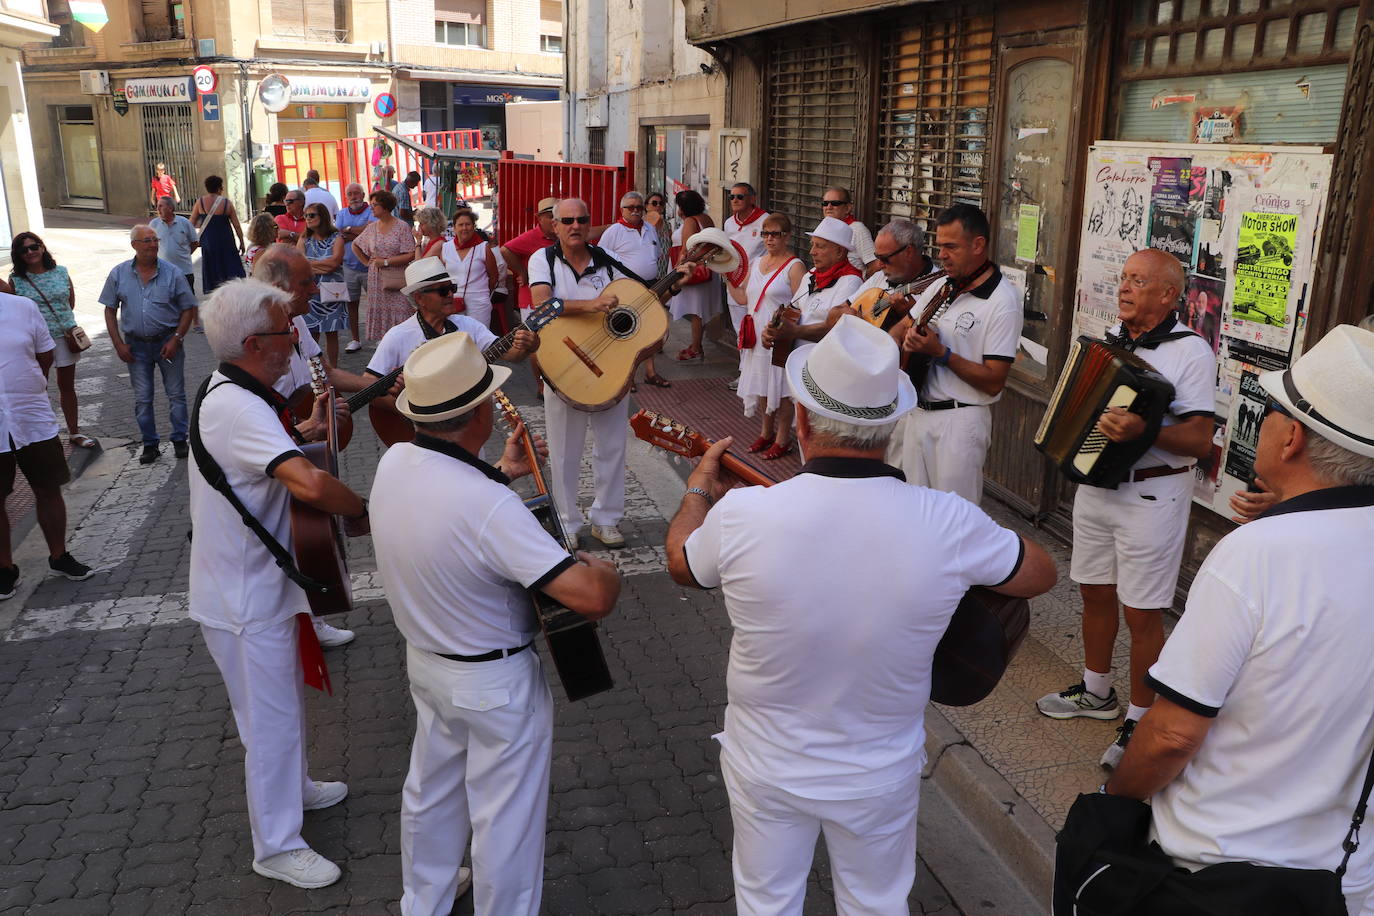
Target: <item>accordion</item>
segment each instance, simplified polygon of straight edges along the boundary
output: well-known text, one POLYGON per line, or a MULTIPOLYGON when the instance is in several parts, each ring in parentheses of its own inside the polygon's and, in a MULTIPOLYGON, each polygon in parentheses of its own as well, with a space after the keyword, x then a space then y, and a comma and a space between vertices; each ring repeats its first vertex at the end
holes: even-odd
POLYGON ((1126 350, 1083 335, 1075 340, 1033 442, 1073 482, 1111 489, 1120 483, 1154 442, 1174 393, 1174 387, 1143 359, 1126 350), (1130 442, 1112 442, 1096 428, 1101 414, 1110 407, 1122 407, 1145 418, 1146 432, 1130 442))

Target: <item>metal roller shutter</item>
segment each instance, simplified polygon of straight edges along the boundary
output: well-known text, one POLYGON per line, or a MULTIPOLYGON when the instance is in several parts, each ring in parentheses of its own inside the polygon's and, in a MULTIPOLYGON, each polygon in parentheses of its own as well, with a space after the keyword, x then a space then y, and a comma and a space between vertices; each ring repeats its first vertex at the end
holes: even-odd
POLYGON ((144 172, 145 176, 153 176, 156 163, 165 162, 169 174, 175 176, 181 197, 178 212, 188 213, 203 190, 196 162, 197 143, 191 104, 172 104, 141 104, 136 106, 142 113, 144 172))

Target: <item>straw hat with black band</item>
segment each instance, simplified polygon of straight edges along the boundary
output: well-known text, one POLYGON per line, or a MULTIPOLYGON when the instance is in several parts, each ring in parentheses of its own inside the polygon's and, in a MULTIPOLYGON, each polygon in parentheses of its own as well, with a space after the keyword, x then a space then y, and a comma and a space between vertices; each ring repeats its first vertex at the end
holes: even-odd
POLYGON ((458 417, 480 405, 507 381, 511 373, 510 368, 488 364, 479 347, 466 332, 455 332, 429 340, 417 347, 406 360, 404 368, 406 387, 396 398, 396 409, 411 420, 421 423, 433 423, 458 417))
POLYGON ((1374 333, 1351 325, 1338 325, 1287 369, 1266 372, 1259 375, 1258 382, 1294 419, 1339 446, 1361 456, 1374 457, 1374 333))
POLYGON ((405 275, 406 285, 402 287, 401 292, 408 296, 432 286, 451 282, 451 278, 447 267, 440 258, 432 256, 413 261, 405 267, 405 275))

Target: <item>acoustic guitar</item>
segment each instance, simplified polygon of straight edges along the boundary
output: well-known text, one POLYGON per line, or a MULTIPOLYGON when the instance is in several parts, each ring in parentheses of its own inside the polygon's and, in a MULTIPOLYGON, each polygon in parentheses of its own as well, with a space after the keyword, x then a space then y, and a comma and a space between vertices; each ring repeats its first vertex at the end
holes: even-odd
MULTIPOLYGON (((621 400, 627 393, 637 365, 660 349, 669 331, 668 313, 660 297, 681 281, 681 274, 674 270, 649 287, 629 278, 614 279, 601 292, 617 297, 619 303, 609 311, 560 316, 540 332, 541 344, 537 355, 540 374, 561 399, 578 409, 591 412, 606 410, 621 400)), ((720 272, 708 257, 719 246, 701 242, 688 251, 683 260, 698 262, 707 257, 707 266, 715 272, 720 272)))
MULTIPOLYGON (((322 591, 307 589, 306 594, 311 612, 317 616, 352 610, 351 582, 342 527, 337 516, 293 498, 290 505, 290 518, 293 552, 298 570, 304 575, 325 585, 322 591)), ((305 458, 318 468, 335 477, 339 477, 338 462, 339 436, 334 393, 320 373, 312 382, 328 395, 327 434, 323 441, 303 444, 300 449, 305 458)))
MULTIPOLYGON (((1005 596, 979 585, 966 591, 936 649, 933 661, 931 699, 935 703, 952 706, 972 706, 986 698, 996 686, 1027 635, 1030 614, 1028 599, 1005 596)), ((684 457, 695 458, 704 454, 714 442, 689 427, 655 412, 640 410, 629 422, 637 437, 653 445, 684 457)), ((748 485, 768 486, 777 482, 726 452, 721 457, 721 467, 748 485)))
POLYGON ((907 313, 892 307, 893 300, 904 297, 916 297, 936 281, 946 276, 942 268, 936 270, 890 289, 875 287, 865 291, 853 299, 850 304, 864 320, 886 331, 907 313))
MULTIPOLYGON (((940 317, 944 312, 959 296, 983 282, 990 273, 992 265, 986 263, 960 282, 946 277, 947 282, 932 298, 915 321, 909 315, 894 324, 894 334, 902 334, 913 325, 923 332, 930 323, 940 317)), ((919 396, 923 390, 933 360, 929 355, 902 352, 902 367, 912 379, 919 396)), ((931 277, 931 282, 941 278, 931 277)))
MULTIPOLYGON (((415 431, 413 423, 392 406, 374 403, 375 399, 387 393, 403 370, 403 366, 394 369, 363 390, 348 399, 350 411, 368 405, 369 420, 378 437, 386 447, 402 442, 413 441, 415 431)), ((551 299, 540 307, 531 311, 529 317, 487 347, 482 353, 488 362, 493 362, 502 356, 512 345, 516 332, 523 329, 536 333, 562 314, 564 305, 560 299, 551 299)))
MULTIPOLYGON (((597 623, 563 606, 538 589, 530 589, 528 593, 557 674, 570 700, 577 701, 609 689, 614 685, 596 630, 597 623)), ((568 540, 540 469, 539 458, 527 426, 522 435, 522 445, 532 472, 536 495, 524 502, 545 530, 561 545, 568 547, 568 540)), ((504 393, 498 390, 493 396, 512 430, 521 419, 517 409, 504 393)))

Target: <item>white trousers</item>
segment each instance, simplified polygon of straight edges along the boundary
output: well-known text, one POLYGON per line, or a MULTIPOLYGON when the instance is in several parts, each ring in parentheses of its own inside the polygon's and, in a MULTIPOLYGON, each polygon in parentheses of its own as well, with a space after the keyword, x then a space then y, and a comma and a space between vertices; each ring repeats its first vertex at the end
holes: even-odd
POLYGON ((918 772, 895 791, 876 797, 842 800, 813 800, 749 780, 732 766, 727 750, 720 758, 730 802, 734 833, 733 869, 737 912, 743 916, 784 916, 802 913, 807 881, 819 832, 824 834, 833 878, 836 912, 841 916, 908 916, 908 898, 915 880, 917 821, 920 781, 918 772))
POLYGON ((532 648, 504 659, 475 663, 454 662, 413 647, 407 647, 407 667, 417 719, 409 771, 403 789, 401 827, 403 885, 402 916, 447 916, 454 905, 459 867, 471 836, 475 913, 497 916, 536 916, 540 911, 552 740, 552 699, 536 652, 532 648))
POLYGON ((245 783, 255 862, 307 845, 301 836, 304 795, 309 781, 306 758, 304 688, 297 644, 298 624, 294 615, 259 632, 241 634, 202 625, 204 640, 223 677, 245 756, 245 783))
POLYGON ((581 460, 589 427, 593 437, 592 455, 595 498, 588 514, 591 524, 599 526, 617 525, 623 516, 625 500, 625 460, 628 431, 628 399, 623 399, 605 411, 590 412, 571 407, 546 384, 544 394, 546 436, 549 449, 552 495, 566 532, 572 536, 582 528, 582 518, 578 505, 581 460))
POLYGON ((898 429, 889 445, 887 461, 903 470, 909 483, 958 494, 976 504, 980 503, 983 486, 983 465, 990 441, 991 415, 988 406, 971 406, 937 411, 915 409, 898 421, 898 429))

